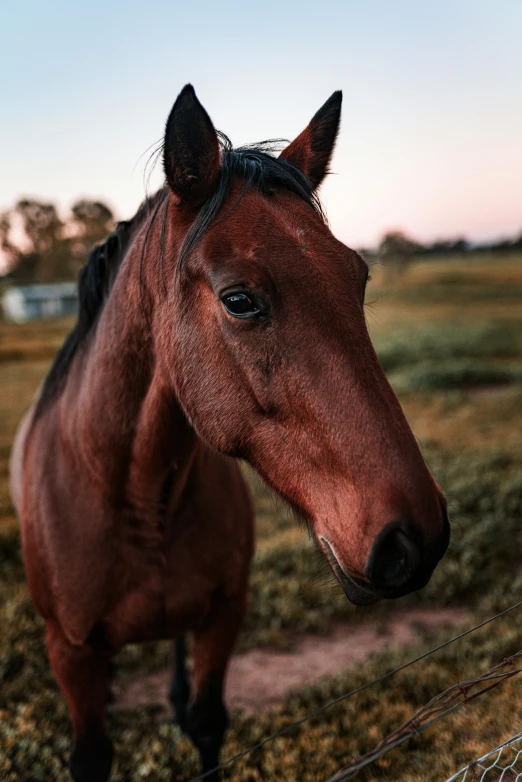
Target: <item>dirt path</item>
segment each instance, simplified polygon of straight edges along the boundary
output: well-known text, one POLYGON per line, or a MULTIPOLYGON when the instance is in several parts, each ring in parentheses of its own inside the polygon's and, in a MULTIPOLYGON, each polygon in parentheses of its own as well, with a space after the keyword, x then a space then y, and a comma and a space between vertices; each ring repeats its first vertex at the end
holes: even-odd
MULTIPOLYGON (((393 613, 385 621, 373 619, 354 626, 336 624, 329 636, 304 636, 290 653, 267 649, 257 649, 235 656, 231 663, 227 687, 227 702, 233 708, 239 708, 247 715, 269 708, 282 700, 292 691, 325 675, 338 673, 347 667, 364 661, 370 654, 392 647, 408 647, 416 641, 415 628, 421 626, 430 629, 449 628, 462 624, 466 618, 466 613, 459 609, 411 609, 393 613)), ((115 709, 137 709, 145 705, 159 705, 167 712, 170 708, 167 696, 172 671, 168 668, 149 674, 123 678, 115 683, 115 709)))

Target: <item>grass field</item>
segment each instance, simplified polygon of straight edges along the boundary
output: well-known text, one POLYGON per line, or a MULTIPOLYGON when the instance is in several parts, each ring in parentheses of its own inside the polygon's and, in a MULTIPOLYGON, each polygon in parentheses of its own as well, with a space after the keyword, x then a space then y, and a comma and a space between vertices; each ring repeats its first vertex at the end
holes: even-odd
MULTIPOLYGON (((428 606, 463 605, 478 620, 522 598, 522 257, 483 257, 427 262, 411 267, 398 287, 387 291, 377 267, 368 293, 367 318, 373 341, 431 468, 449 499, 453 528, 452 544, 428 588, 397 603, 428 606)), ((19 549, 18 527, 7 493, 7 461, 15 428, 71 323, 51 322, 19 326, 0 324, 0 683, 0 780, 67 780, 65 768, 70 732, 65 706, 48 669, 40 620, 35 615, 26 591, 19 549)), ((350 759, 368 750, 430 698, 454 682, 479 674, 522 646, 522 610, 332 710, 233 766, 224 774, 227 780, 324 780, 350 759)), ((372 616, 377 623, 393 609, 390 603, 357 610, 348 604, 304 534, 250 475, 256 503, 258 534, 248 617, 240 642, 241 650, 265 644, 287 647, 303 632, 327 633, 333 620, 353 623, 372 616)), ((522 680, 514 679, 374 764, 357 778, 397 780, 442 780, 522 727, 522 680)), ((115 714, 111 723, 118 756, 113 780, 188 780, 197 772, 196 755, 177 729, 147 710, 115 714)), ((438 640, 419 631, 418 649, 372 656, 365 664, 320 681, 275 709, 252 718, 235 714, 223 755, 224 759, 341 694, 373 678, 438 640)), ((118 659, 119 676, 136 669, 150 670, 165 664, 170 653, 165 643, 126 649, 118 659)))

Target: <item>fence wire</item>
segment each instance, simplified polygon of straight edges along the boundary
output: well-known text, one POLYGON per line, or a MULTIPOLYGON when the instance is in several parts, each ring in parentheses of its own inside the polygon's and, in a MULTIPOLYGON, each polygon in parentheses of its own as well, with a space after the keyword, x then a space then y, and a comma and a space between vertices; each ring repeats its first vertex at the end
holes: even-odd
MULTIPOLYGON (((471 628, 448 640, 402 665, 351 691, 342 695, 300 719, 231 757, 217 766, 191 779, 190 782, 197 782, 206 779, 236 762, 251 753, 260 749, 269 743, 281 737, 310 720, 320 715, 332 707, 383 681, 403 670, 429 657, 433 654, 471 634, 522 606, 522 600, 471 628)), ((455 711, 464 704, 458 702, 443 713, 436 716, 415 732, 421 732, 451 711, 455 711)), ((410 735, 401 735, 394 746, 407 740, 410 735)), ((504 777, 503 782, 508 782, 508 778, 504 777)), ((509 677, 503 676, 502 680, 509 677)), ((384 751, 392 748, 388 747, 384 751)))
POLYGON ((478 759, 470 763, 454 775, 447 779, 446 782, 493 782, 517 782, 522 779, 522 732, 516 735, 478 759))
MULTIPOLYGON (((328 782, 341 782, 351 777, 389 751, 410 738, 422 732, 439 720, 449 715, 512 677, 522 673, 522 668, 512 668, 513 664, 521 659, 522 655, 522 650, 507 658, 483 675, 455 684, 436 696, 418 711, 408 720, 385 738, 373 751, 361 756, 333 776, 329 778, 328 782)), ((505 775, 503 782, 511 781, 511 777, 505 775)), ((490 777, 491 782, 499 777, 490 777)))

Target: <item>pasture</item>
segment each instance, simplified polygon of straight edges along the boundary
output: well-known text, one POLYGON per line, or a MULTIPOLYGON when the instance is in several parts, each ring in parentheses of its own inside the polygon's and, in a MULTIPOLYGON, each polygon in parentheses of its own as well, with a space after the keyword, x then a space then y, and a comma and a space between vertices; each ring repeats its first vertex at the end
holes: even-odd
MULTIPOLYGON (((448 553, 426 590, 397 602, 357 609, 349 605, 305 534, 251 475, 257 521, 257 547, 251 582, 249 614, 239 644, 240 651, 265 646, 287 649, 304 633, 327 634, 335 622, 350 625, 371 619, 385 635, 399 606, 466 608, 469 626, 522 598, 522 256, 474 256, 427 261, 412 266, 397 286, 387 288, 380 268, 374 268, 367 296, 367 320, 376 349, 435 477, 448 497, 453 537, 448 553)), ((44 646, 43 627, 28 597, 20 555, 18 527, 9 498, 7 482, 8 458, 16 426, 71 323, 54 321, 19 326, 0 324, 0 778, 6 782, 69 779, 66 764, 70 734, 66 706, 49 671, 44 646)), ((384 736, 437 693, 457 681, 480 674, 522 646, 522 609, 324 714, 229 767, 223 777, 233 780, 280 780, 302 782, 325 780, 351 759, 373 748, 384 736)), ((521 729, 522 681, 516 678, 386 756, 359 775, 359 779, 442 780, 521 729)), ((197 774, 197 754, 170 721, 152 705, 141 709, 115 712, 110 719, 117 755, 112 778, 117 782, 125 780, 188 780, 197 774)), ((344 693, 394 667, 454 632, 446 630, 436 637, 419 624, 416 645, 372 655, 366 662, 307 686, 272 709, 248 717, 235 712, 222 758, 227 758, 344 693)), ((126 649, 117 660, 117 680, 139 671, 150 672, 168 665, 170 651, 166 643, 126 649)))

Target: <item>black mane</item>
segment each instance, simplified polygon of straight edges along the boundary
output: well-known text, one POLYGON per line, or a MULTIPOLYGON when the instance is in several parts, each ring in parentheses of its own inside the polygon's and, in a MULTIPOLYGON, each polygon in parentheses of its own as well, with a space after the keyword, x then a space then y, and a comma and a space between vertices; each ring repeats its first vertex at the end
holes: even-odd
POLYGON ((63 389, 70 367, 79 347, 89 335, 95 324, 111 289, 131 240, 148 215, 166 195, 163 189, 145 201, 131 220, 119 222, 114 230, 104 242, 94 247, 90 253, 87 261, 81 270, 78 279, 78 317, 75 325, 58 352, 42 386, 38 399, 33 420, 37 419, 60 394, 63 389))
MULTIPOLYGON (((79 311, 77 322, 56 357, 44 382, 36 406, 34 420, 38 418, 60 394, 64 387, 71 364, 79 348, 94 328, 133 236, 152 214, 143 244, 142 259, 143 263, 148 235, 159 213, 161 205, 167 201, 168 191, 164 186, 153 196, 145 201, 131 220, 119 223, 114 231, 104 242, 93 249, 79 275, 78 288, 79 311)), ((202 206, 188 232, 180 252, 178 268, 182 268, 185 260, 215 220, 222 207, 234 179, 240 177, 245 183, 241 196, 227 211, 232 210, 253 186, 268 197, 282 189, 290 192, 303 200, 325 219, 320 203, 308 178, 289 162, 274 155, 280 141, 269 141, 233 149, 230 140, 220 132, 221 156, 221 174, 218 186, 212 195, 202 206)), ((163 212, 163 223, 161 235, 161 266, 163 262, 165 231, 167 212, 166 208, 163 212)))

